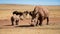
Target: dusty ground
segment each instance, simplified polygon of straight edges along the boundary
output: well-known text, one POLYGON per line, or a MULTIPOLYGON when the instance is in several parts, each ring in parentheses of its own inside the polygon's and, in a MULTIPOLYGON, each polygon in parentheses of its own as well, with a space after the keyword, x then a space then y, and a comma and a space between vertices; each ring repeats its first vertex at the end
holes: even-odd
POLYGON ((24 19, 24 20, 20 20, 19 25, 18 26, 15 25, 15 26, 11 26, 10 18, 12 14, 11 15, 12 11, 14 11, 14 8, 15 10, 19 10, 20 9, 22 11, 22 10, 32 10, 33 8, 32 6, 25 6, 25 5, 21 5, 20 7, 19 5, 0 5, 0 34, 60 34, 60 6, 47 6, 47 8, 48 8, 49 12, 50 15, 49 15, 49 25, 46 25, 46 20, 45 19, 42 26, 35 26, 35 27, 28 26, 30 25, 30 21, 31 19, 24 19), (21 7, 22 9, 20 9, 21 7), (24 9, 23 9, 24 6, 24 9), (27 8, 26 7, 27 7, 27 8), (26 9, 25 8, 26 8, 26 9), (32 8, 32 9, 31 8, 32 8), (10 10, 11 9, 11 10, 10 10), (13 10, 12 10, 13 9, 13 10))

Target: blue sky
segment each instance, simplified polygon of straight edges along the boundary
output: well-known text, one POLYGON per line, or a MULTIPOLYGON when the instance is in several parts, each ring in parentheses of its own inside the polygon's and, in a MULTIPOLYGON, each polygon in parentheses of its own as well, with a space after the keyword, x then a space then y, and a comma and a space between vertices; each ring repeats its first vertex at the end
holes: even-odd
POLYGON ((60 5, 60 0, 0 0, 0 4, 25 4, 36 5, 60 5))

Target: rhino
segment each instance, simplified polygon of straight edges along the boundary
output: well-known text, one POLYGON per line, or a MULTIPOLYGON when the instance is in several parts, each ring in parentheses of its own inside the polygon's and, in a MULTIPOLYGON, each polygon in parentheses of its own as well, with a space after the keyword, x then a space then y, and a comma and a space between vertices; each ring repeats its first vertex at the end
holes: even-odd
POLYGON ((46 22, 47 26, 49 22, 49 12, 47 8, 40 6, 35 6, 34 10, 29 13, 30 14, 32 18, 31 22, 35 21, 37 23, 34 25, 38 26, 36 25, 40 25, 41 27, 43 20, 47 19, 47 24, 46 22))

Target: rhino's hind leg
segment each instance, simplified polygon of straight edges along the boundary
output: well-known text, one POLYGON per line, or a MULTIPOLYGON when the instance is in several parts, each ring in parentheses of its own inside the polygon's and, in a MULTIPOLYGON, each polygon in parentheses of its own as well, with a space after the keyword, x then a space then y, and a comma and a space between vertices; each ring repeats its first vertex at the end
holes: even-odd
POLYGON ((47 17, 47 26, 49 22, 49 17, 47 17))

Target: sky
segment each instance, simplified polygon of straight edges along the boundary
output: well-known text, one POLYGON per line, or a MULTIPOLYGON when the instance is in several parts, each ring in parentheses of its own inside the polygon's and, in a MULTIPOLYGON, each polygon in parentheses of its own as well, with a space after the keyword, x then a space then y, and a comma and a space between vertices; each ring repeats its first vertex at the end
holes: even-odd
POLYGON ((60 0, 0 0, 0 4, 24 4, 35 5, 60 5, 60 0))

